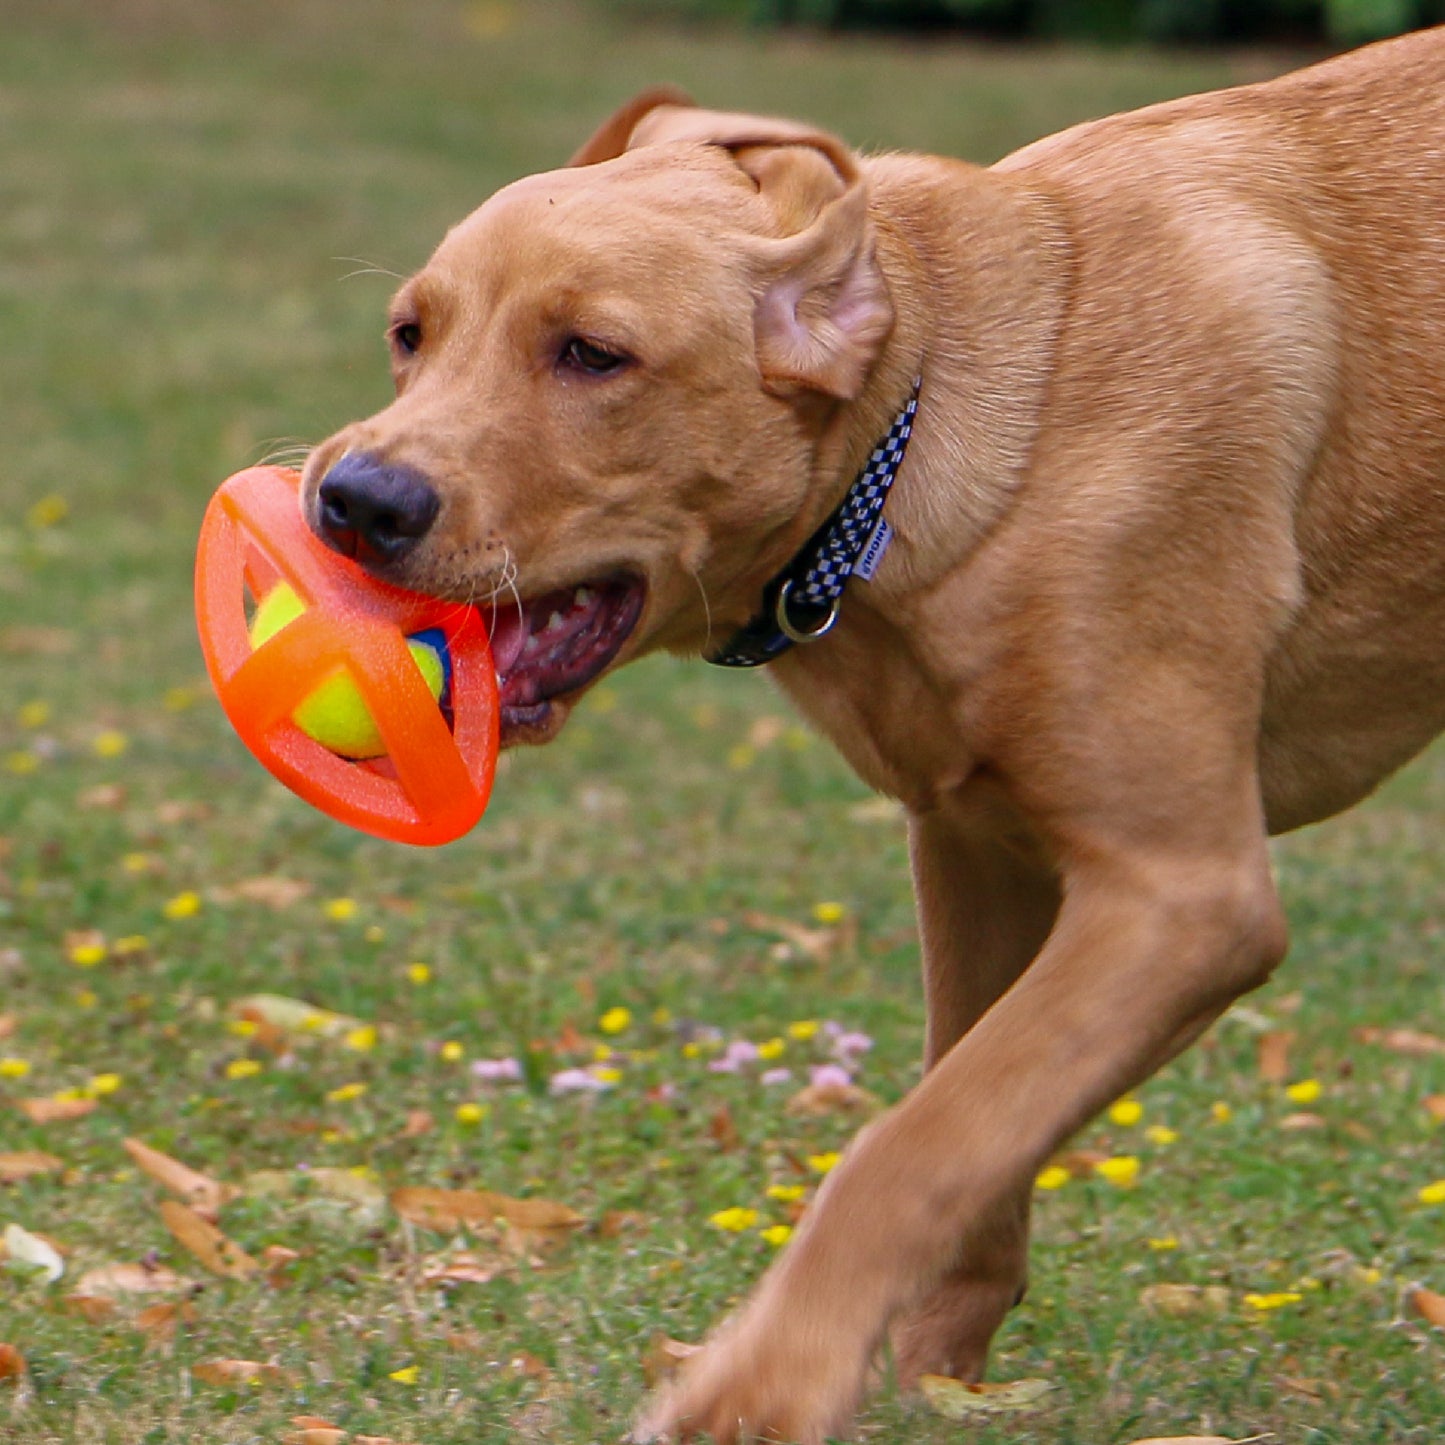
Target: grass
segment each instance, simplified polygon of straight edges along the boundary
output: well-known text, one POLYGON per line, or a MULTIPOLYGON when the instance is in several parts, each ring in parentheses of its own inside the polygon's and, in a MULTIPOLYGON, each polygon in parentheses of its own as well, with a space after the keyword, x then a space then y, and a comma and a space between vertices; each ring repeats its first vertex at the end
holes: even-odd
MULTIPOLYGON (((609 681, 550 750, 507 760, 490 814, 470 838, 437 854, 384 845, 333 826, 263 778, 207 697, 189 619, 190 550, 207 493, 228 472, 380 404, 387 386, 377 333, 390 277, 420 262, 448 223, 505 179, 559 162, 613 104, 648 81, 671 77, 712 103, 809 115, 866 144, 940 148, 983 160, 1083 116, 1282 68, 1287 58, 997 49, 642 30, 604 10, 442 0, 276 0, 1 3, 0 418, 9 445, 0 481, 0 1030, 0 1152, 48 1150, 64 1168, 0 1188, 0 1216, 69 1250, 55 1286, 0 1274, 0 1337, 28 1358, 26 1385, 0 1384, 0 1439, 14 1443, 280 1440, 300 1413, 399 1441, 618 1440, 639 1395, 651 1335, 696 1338, 760 1271, 772 1249, 756 1229, 787 1217, 768 1184, 812 1184, 809 1158, 841 1147, 853 1122, 787 1114, 788 1089, 708 1070, 719 1041, 781 1039, 798 1081, 827 1048, 788 1035, 795 1022, 830 1019, 874 1038, 858 1080, 891 1101, 915 1079, 921 1017, 901 822, 786 716, 763 678, 653 661, 609 681), (428 1289, 417 1276, 448 1239, 403 1223, 369 1196, 402 1185, 477 1186, 565 1201, 591 1226, 536 1267, 515 1263, 490 1283, 428 1289), (212 1278, 164 1228, 157 1189, 120 1147, 132 1135, 247 1190, 221 1217, 243 1248, 297 1250, 282 1287, 212 1278), (134 1326, 135 1303, 96 1324, 67 1302, 87 1269, 150 1258, 203 1281, 190 1324, 159 1345, 134 1326), (232 1004, 265 990, 376 1023, 376 1039, 237 1033, 232 1004), (602 1045, 625 1052, 615 1088, 594 1098, 478 1082, 473 1060, 520 1057, 537 1085, 602 1045), (264 1190, 253 1176, 303 1167, 357 1170, 362 1201, 264 1190), (265 1387, 207 1385, 188 1368, 219 1357, 277 1363, 285 1380, 265 1387), (34 1126, 9 1101, 71 1092, 101 1096, 85 1119, 34 1126), (272 908, 239 884, 288 879, 305 895, 272 908), (755 1227, 728 1234, 708 1217, 730 1206, 759 1210, 755 1227)), ((1403 1055, 1356 1039, 1362 1023, 1441 1030, 1443 756, 1437 750, 1353 815, 1278 848, 1296 945, 1280 978, 1140 1094, 1140 1124, 1099 1123, 1080 1145, 1142 1160, 1135 1188, 1084 1178, 1040 1195, 1033 1291, 1001 1335, 995 1378, 1046 1377, 1055 1387, 1033 1413, 962 1428, 976 1441, 1120 1442, 1155 1434, 1274 1432, 1281 1442, 1427 1442, 1445 1416, 1441 1338, 1403 1308, 1410 1280, 1445 1288, 1441 1215, 1416 1195, 1445 1172, 1445 1148, 1421 1101, 1445 1090, 1445 1058, 1403 1055), (1294 1031, 1289 1079, 1320 1081, 1322 1097, 1302 1107, 1257 1075, 1257 1036, 1270 1028, 1294 1031), (1226 1287, 1224 1312, 1173 1318, 1145 1310, 1140 1292, 1161 1281, 1226 1287), (1299 1295, 1275 1310, 1251 1309, 1247 1293, 1299 1295), (1319 1127, 1280 1127, 1305 1108, 1319 1127)), ((865 1439, 943 1442, 962 1429, 886 1389, 860 1424, 865 1439)))

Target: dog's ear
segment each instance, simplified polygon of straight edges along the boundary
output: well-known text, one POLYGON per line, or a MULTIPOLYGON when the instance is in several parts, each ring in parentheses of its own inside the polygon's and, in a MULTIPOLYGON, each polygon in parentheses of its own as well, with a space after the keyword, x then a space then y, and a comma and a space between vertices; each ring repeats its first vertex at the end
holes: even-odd
POLYGON ((810 391, 842 399, 856 398, 894 321, 891 300, 876 258, 866 185, 855 153, 835 135, 798 122, 700 109, 679 92, 663 87, 645 92, 616 113, 579 152, 573 164, 591 164, 645 146, 689 142, 726 149, 772 210, 777 233, 755 247, 761 267, 755 322, 758 361, 765 388, 782 397, 810 391))
POLYGON ((588 140, 572 157, 568 164, 573 167, 587 166, 616 158, 628 150, 638 123, 650 112, 660 107, 687 109, 695 106, 690 97, 679 88, 669 85, 659 85, 645 90, 620 107, 588 140))

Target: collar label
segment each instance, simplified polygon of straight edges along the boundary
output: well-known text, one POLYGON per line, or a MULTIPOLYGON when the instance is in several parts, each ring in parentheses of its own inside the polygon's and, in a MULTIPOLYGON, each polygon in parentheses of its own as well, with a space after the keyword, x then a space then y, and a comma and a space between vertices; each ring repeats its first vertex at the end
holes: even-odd
POLYGON ((880 518, 878 523, 872 534, 852 568, 852 574, 866 581, 872 580, 888 548, 893 536, 893 530, 886 519, 880 518))

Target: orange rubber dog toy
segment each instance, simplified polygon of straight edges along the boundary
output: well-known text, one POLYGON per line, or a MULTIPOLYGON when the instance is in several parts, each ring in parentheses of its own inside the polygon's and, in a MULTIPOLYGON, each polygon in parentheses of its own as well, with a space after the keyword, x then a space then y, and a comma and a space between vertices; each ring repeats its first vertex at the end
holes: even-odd
POLYGON ((214 495, 202 523, 196 563, 196 612, 202 650, 213 686, 232 725, 252 752, 276 777, 313 806, 356 828, 394 841, 434 845, 458 839, 480 820, 490 795, 499 745, 500 710, 487 621, 480 611, 383 584, 325 546, 306 526, 298 503, 299 474, 277 467, 256 467, 232 476, 214 495), (385 756, 373 762, 348 761, 303 732, 292 715, 316 688, 342 669, 349 673, 385 744, 385 756), (306 609, 253 650, 246 609, 247 593, 257 604, 280 583, 290 584, 306 609), (412 657, 407 638, 421 632, 441 633, 449 675, 444 712, 412 657))

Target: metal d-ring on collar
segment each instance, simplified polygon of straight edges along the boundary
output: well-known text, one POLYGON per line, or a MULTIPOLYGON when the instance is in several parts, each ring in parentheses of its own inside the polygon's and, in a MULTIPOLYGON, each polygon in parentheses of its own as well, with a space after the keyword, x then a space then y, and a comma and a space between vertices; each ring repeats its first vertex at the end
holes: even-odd
POLYGON ((891 540, 893 532, 881 513, 905 453, 919 402, 921 376, 914 380, 911 394, 837 508, 790 563, 765 588, 760 612, 707 661, 725 667, 753 667, 766 664, 795 644, 813 642, 825 636, 836 624, 846 583, 853 576, 870 581, 891 540))

